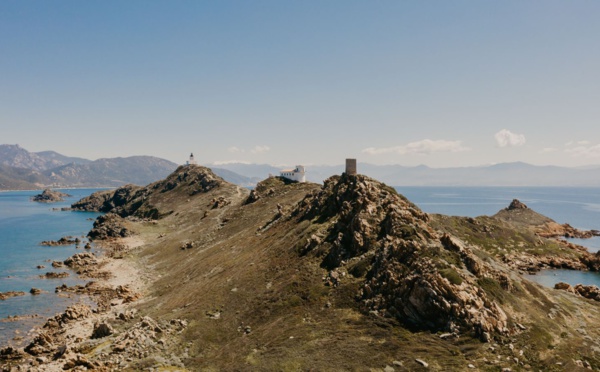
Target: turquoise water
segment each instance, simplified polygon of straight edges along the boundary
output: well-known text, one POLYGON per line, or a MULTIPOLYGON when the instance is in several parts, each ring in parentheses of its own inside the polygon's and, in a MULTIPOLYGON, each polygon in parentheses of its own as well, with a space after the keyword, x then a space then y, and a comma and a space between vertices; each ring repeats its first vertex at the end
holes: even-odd
POLYGON ((527 278, 545 286, 553 288, 556 283, 561 282, 565 282, 574 286, 578 284, 591 285, 595 285, 600 287, 600 273, 594 272, 577 271, 561 269, 553 269, 551 270, 543 270, 534 275, 523 275, 527 278))
POLYGON ((75 296, 64 298, 54 293, 55 288, 63 284, 71 285, 84 283, 76 274, 67 268, 54 268, 50 265, 53 260, 62 261, 79 251, 83 251, 83 243, 78 250, 75 245, 50 247, 38 244, 45 240, 57 240, 64 236, 74 236, 82 238, 91 228, 98 213, 53 211, 53 208, 65 207, 97 190, 85 189, 61 190, 72 195, 63 202, 49 204, 33 202, 29 199, 40 191, 0 192, 0 292, 15 291, 26 291, 26 296, 13 297, 0 302, 0 321, 0 340, 0 345, 11 342, 17 333, 23 335, 33 326, 44 322, 49 317, 63 310, 69 304, 78 300, 75 296), (59 272, 66 271, 70 273, 69 277, 61 279, 42 279, 38 276, 50 271, 59 272), (12 322, 5 321, 8 316, 23 315, 37 314, 36 318, 24 321, 12 322), (28 294, 32 287, 41 289, 46 292, 35 296, 28 294), (37 269, 37 265, 44 265, 45 269, 37 269))

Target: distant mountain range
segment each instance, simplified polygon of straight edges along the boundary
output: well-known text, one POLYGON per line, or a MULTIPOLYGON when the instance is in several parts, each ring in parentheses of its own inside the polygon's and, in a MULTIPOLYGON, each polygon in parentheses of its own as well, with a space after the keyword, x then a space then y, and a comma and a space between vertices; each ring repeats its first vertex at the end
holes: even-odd
POLYGON ((124 158, 100 159, 93 161, 85 159, 65 156, 54 151, 30 152, 17 145, 0 145, 0 189, 38 189, 48 187, 115 187, 130 183, 144 185, 163 178, 174 170, 178 165, 166 160, 149 156, 136 156, 124 158))
MULTIPOLYGON (((488 166, 441 168, 431 168, 423 165, 412 167, 397 165, 386 165, 382 166, 364 163, 358 163, 358 172, 386 183, 393 186, 579 186, 600 187, 600 166, 592 166, 577 168, 573 168, 553 166, 537 166, 520 162, 504 163, 488 166)), ((281 168, 266 164, 251 164, 235 163, 233 164, 219 164, 218 167, 229 170, 251 179, 264 179, 270 174, 278 175, 281 168)), ((306 180, 319 183, 334 174, 341 174, 344 170, 344 165, 328 166, 322 166, 312 165, 307 167, 306 180)))
MULTIPOLYGON (((58 188, 81 187, 117 187, 129 183, 143 186, 164 178, 175 170, 179 165, 167 160, 150 156, 138 156, 92 160, 66 156, 53 151, 30 152, 17 145, 0 145, 0 190, 42 189, 48 187, 58 188)), ((392 186, 581 186, 600 187, 600 166, 573 168, 553 166, 537 166, 525 163, 504 163, 488 166, 472 167, 432 168, 425 166, 410 167, 398 165, 389 165, 381 166, 358 162, 358 169, 360 173, 382 181, 392 186)), ((251 187, 271 174, 277 176, 282 168, 267 164, 255 164, 233 163, 231 164, 208 164, 214 173, 231 183, 247 187, 251 187)), ((344 165, 334 165, 316 166, 307 166, 307 181, 320 183, 332 175, 344 172, 344 165)))
MULTIPOLYGON (((94 161, 86 159, 66 156, 53 151, 30 152, 18 145, 6 145, 0 145, 0 190, 20 190, 29 189, 83 187, 116 187, 128 184, 134 184, 144 186, 164 178, 175 170, 179 164, 160 158, 149 156, 135 156, 123 158, 111 158, 99 159, 94 161)), ((244 186, 252 186, 259 180, 246 177, 225 169, 213 168, 215 173, 229 182, 244 186)))

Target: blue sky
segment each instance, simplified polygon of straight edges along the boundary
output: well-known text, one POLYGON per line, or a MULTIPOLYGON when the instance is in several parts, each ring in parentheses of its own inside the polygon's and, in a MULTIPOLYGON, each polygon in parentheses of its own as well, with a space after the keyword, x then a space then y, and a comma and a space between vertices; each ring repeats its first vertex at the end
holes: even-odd
POLYGON ((183 163, 191 151, 201 163, 236 161, 279 164, 340 164, 346 156, 375 164, 429 165, 435 167, 466 166, 515 161, 568 166, 600 164, 600 22, 600 2, 592 1, 192 1, 5 1, 0 2, 0 143, 18 144, 31 151, 55 150, 66 155, 89 158, 152 155, 183 163))

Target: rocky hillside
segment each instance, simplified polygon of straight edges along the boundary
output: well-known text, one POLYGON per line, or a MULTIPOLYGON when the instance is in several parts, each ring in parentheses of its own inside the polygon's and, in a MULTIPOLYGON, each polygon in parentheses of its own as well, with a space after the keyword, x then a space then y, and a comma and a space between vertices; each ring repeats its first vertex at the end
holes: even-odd
POLYGON ((47 151, 36 153, 30 152, 17 145, 0 145, 0 189, 38 189, 46 187, 60 188, 75 187, 117 187, 128 183, 144 185, 166 177, 178 166, 176 164, 166 160, 148 156, 137 156, 125 158, 99 159, 95 161, 65 156, 52 151, 47 151))
POLYGON ((29 169, 17 168, 5 165, 0 165, 0 190, 27 190, 38 189, 42 187, 46 184, 47 179, 41 173, 29 169))
MULTIPOLYGON (((594 257, 582 249, 540 234, 532 225, 505 214, 523 213, 523 208, 512 208, 495 217, 468 218, 428 215, 390 187, 366 176, 333 176, 322 185, 290 182, 280 178, 267 178, 252 191, 228 183, 203 166, 183 166, 163 180, 144 187, 126 186, 111 192, 101 192, 74 204, 73 208, 109 212, 95 223, 90 236, 97 241, 134 234, 146 242, 141 248, 118 255, 143 271, 148 288, 142 299, 131 304, 131 315, 106 316, 108 332, 71 341, 62 368, 84 365, 111 370, 175 369, 200 370, 530 370, 574 370, 585 367, 600 368, 599 302, 582 298, 578 291, 549 290, 531 282, 521 275, 522 270, 572 263, 574 269, 596 269, 585 261, 594 257)), ((27 361, 27 351, 3 351, 27 361)), ((44 350, 54 351, 45 340, 44 350)), ((33 351, 39 343, 27 346, 33 351)))
MULTIPOLYGON (((17 145, 0 145, 0 190, 39 189, 48 187, 57 188, 86 187, 118 187, 127 184, 146 185, 166 177, 177 168, 177 164, 163 159, 149 156, 135 156, 124 158, 109 158, 93 161, 85 159, 65 156, 53 151, 48 151, 33 153, 26 150, 17 145)), ((254 186, 258 180, 240 175, 225 169, 214 168, 214 172, 227 181, 242 186, 254 186)))
POLYGON ((74 163, 84 164, 91 161, 85 159, 69 157, 67 157, 52 151, 47 151, 36 153, 30 152, 17 145, 11 145, 5 144, 0 146, 0 164, 16 168, 29 169, 34 171, 41 172, 67 164, 74 163))
POLYGON ((176 164, 166 160, 154 157, 146 156, 132 156, 134 157, 120 158, 101 159, 85 164, 77 164, 73 163, 54 168, 43 173, 49 179, 52 184, 63 185, 73 187, 95 187, 100 186, 111 187, 115 187, 130 183, 140 185, 145 185, 165 177, 171 173, 177 166, 176 164))

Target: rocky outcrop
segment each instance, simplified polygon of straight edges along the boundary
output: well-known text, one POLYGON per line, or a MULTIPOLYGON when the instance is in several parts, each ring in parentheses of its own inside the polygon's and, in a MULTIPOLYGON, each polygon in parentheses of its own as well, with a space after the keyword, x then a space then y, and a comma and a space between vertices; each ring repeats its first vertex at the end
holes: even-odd
MULTIPOLYGON (((301 201, 292 215, 301 220, 310 220, 327 227, 308 240, 300 253, 324 252, 323 266, 332 271, 347 271, 359 276, 365 271, 365 280, 358 295, 365 309, 382 316, 395 318, 414 328, 456 332, 473 331, 483 339, 488 341, 494 333, 505 333, 507 326, 507 317, 501 308, 476 285, 477 278, 493 272, 486 264, 448 236, 440 237, 429 225, 429 216, 391 188, 365 176, 350 176, 345 174, 327 179, 321 191, 314 192, 301 201), (363 266, 364 270, 354 270, 363 266)), ((335 274, 330 281, 340 280, 340 276, 335 274)))
POLYGON ((103 338, 112 335, 114 332, 114 330, 110 324, 103 322, 99 323, 95 323, 94 326, 91 337, 93 339, 103 338))
POLYGON ((600 231, 596 230, 581 230, 573 227, 567 223, 563 224, 559 224, 555 222, 550 222, 538 227, 536 232, 539 236, 543 237, 552 238, 574 238, 587 239, 591 238, 595 236, 600 236, 600 231))
POLYGON ((118 206, 113 199, 119 190, 127 190, 136 187, 132 185, 128 185, 119 188, 116 190, 109 190, 99 191, 95 192, 71 205, 72 210, 83 211, 108 212, 118 206))
POLYGON ((530 229, 535 232, 538 236, 546 238, 590 238, 594 236, 600 236, 600 231, 596 230, 581 230, 573 227, 568 224, 560 224, 551 219, 532 210, 515 198, 508 207, 498 212, 494 217, 508 222, 518 227, 525 227, 530 229))
POLYGON ((559 290, 563 290, 572 293, 577 294, 585 298, 591 299, 596 301, 600 301, 600 287, 593 285, 586 285, 578 284, 572 287, 569 283, 560 282, 555 284, 554 288, 559 290))
POLYGON ((124 219, 118 215, 113 213, 109 213, 98 217, 94 223, 92 230, 88 233, 88 237, 93 240, 104 240, 112 238, 120 238, 129 236, 133 234, 131 231, 124 226, 124 219))
POLYGON ((123 186, 113 191, 102 191, 94 193, 90 196, 82 199, 71 206, 73 210, 108 212, 124 217, 133 216, 140 218, 159 219, 171 213, 171 210, 162 210, 155 199, 160 199, 160 194, 179 194, 188 197, 207 192, 221 186, 224 182, 221 178, 215 175, 210 169, 195 165, 181 166, 164 180, 153 183, 145 187, 130 185, 123 186))
POLYGON ((67 272, 48 272, 44 274, 39 276, 40 278, 45 279, 57 279, 69 277, 69 273, 67 272))
POLYGON ((57 191, 55 191, 50 189, 46 189, 40 194, 36 195, 32 197, 32 201, 46 203, 53 203, 63 201, 65 197, 70 197, 71 195, 57 191))
POLYGON ((71 268, 75 269, 87 266, 95 266, 97 263, 97 259, 95 255, 87 252, 78 253, 68 258, 64 261, 64 264, 71 268))
POLYGON ((513 199, 513 200, 510 204, 506 209, 506 210, 511 211, 511 210, 528 209, 528 208, 525 204, 521 202, 517 199, 513 199))
POLYGON ((0 292, 0 300, 5 300, 12 297, 20 296, 24 296, 25 294, 25 292, 21 291, 10 291, 6 292, 0 292))
POLYGON ((43 241, 39 244, 41 245, 46 246, 58 246, 69 245, 78 244, 81 242, 79 238, 75 238, 71 236, 66 236, 68 237, 62 237, 58 240, 54 241, 55 240, 43 241))

